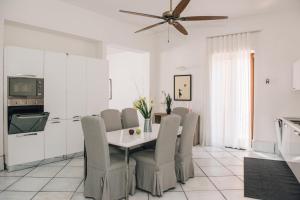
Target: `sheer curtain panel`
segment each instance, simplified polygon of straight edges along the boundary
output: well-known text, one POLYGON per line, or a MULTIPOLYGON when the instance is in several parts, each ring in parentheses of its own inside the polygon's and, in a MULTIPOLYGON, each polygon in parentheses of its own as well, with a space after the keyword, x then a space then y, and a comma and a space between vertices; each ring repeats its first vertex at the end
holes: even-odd
POLYGON ((210 142, 212 145, 236 148, 248 149, 250 145, 250 92, 251 86, 250 55, 251 51, 250 46, 250 33, 240 33, 231 35, 209 38, 208 41, 209 48, 210 90, 211 129, 210 142))

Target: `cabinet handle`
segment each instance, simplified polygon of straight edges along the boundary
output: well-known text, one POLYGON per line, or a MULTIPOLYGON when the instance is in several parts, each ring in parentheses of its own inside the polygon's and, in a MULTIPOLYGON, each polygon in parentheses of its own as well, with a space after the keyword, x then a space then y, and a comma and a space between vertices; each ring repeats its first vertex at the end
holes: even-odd
POLYGON ((79 122, 80 120, 78 118, 77 120, 73 120, 73 122, 79 122))
POLYGON ((73 116, 73 119, 81 117, 79 116, 73 116))
POLYGON ((98 117, 99 116, 95 114, 91 115, 94 117, 98 117))
POLYGON ((31 134, 18 135, 16 136, 18 137, 22 137, 31 136, 35 136, 39 134, 35 133, 29 133, 31 134))
POLYGON ((61 118, 57 117, 53 117, 55 118, 52 118, 52 120, 59 120, 61 118))
POLYGON ((56 121, 50 123, 55 124, 61 123, 62 122, 56 121))

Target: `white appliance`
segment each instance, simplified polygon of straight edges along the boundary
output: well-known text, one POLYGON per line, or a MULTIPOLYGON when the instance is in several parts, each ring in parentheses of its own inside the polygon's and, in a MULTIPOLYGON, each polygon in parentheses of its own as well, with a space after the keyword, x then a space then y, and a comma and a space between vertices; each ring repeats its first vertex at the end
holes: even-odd
POLYGON ((277 126, 277 132, 278 144, 279 150, 282 156, 289 166, 291 170, 292 170, 299 182, 300 182, 300 117, 299 119, 295 118, 281 118, 277 120, 276 128, 277 126))

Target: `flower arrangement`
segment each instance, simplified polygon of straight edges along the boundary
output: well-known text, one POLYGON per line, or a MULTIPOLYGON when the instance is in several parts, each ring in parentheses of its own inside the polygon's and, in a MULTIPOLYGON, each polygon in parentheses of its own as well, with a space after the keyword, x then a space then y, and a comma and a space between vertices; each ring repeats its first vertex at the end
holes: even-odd
POLYGON ((163 91, 162 93, 164 94, 165 98, 164 105, 165 103, 167 107, 166 110, 167 114, 170 114, 171 112, 171 107, 173 99, 171 98, 170 94, 165 94, 167 93, 163 91))
POLYGON ((133 103, 134 108, 136 108, 142 115, 145 119, 150 119, 151 117, 152 110, 153 106, 153 101, 149 100, 148 101, 145 97, 141 97, 133 103))

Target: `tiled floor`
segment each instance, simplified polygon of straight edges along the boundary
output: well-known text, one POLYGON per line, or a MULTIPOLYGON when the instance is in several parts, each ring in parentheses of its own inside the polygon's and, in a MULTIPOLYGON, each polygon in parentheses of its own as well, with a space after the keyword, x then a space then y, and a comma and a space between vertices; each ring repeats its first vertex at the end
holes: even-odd
MULTIPOLYGON (((200 147, 198 146, 193 148, 193 154, 196 178, 191 179, 185 184, 178 184, 176 188, 165 193, 161 199, 166 200, 237 200, 250 199, 243 197, 243 157, 252 157, 278 160, 281 158, 276 155, 259 153, 248 151, 244 151, 212 147, 200 147)), ((70 160, 53 163, 29 169, 9 173, 7 172, 0 172, 0 200, 84 200, 83 193, 83 158, 79 157, 70 160)), ((159 199, 144 192, 138 190, 136 194, 130 197, 130 200, 146 200, 159 199)))

